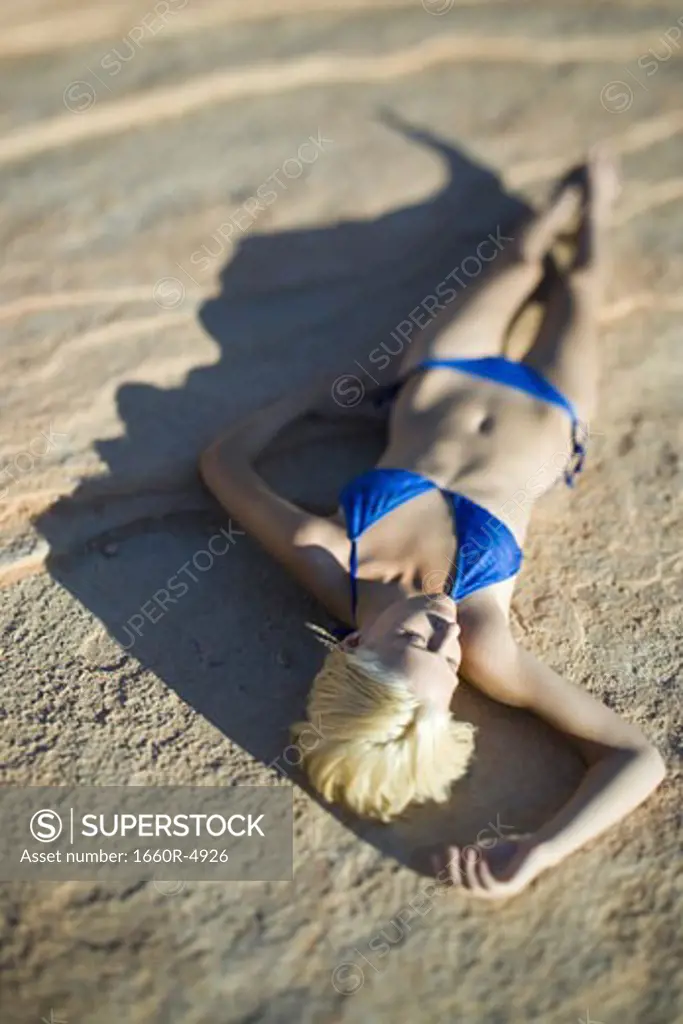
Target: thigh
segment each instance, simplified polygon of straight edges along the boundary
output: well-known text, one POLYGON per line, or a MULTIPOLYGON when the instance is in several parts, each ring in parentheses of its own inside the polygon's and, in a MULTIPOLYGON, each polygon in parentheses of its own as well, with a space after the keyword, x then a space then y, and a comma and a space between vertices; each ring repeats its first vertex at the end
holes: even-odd
POLYGON ((534 368, 559 389, 576 408, 580 417, 585 420, 592 414, 596 401, 598 366, 597 334, 598 290, 590 272, 583 270, 564 274, 558 272, 548 295, 543 318, 537 335, 523 361, 534 368))

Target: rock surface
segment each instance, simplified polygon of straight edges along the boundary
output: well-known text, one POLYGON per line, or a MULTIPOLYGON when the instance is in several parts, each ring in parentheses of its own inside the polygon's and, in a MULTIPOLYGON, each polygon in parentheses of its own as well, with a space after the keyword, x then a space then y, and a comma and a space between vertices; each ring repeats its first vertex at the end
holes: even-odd
MULTIPOLYGON (((477 3, 464 0, 285 0, 88 4, 70 0, 25 0, 0 11, 0 228, 4 257, 0 275, 0 603, 5 784, 269 783, 321 654, 303 623, 324 620, 319 610, 247 538, 240 538, 128 652, 121 647, 129 618, 225 523, 195 481, 195 454, 220 425, 324 369, 367 381, 369 352, 502 217, 500 178, 526 201, 542 200, 552 177, 596 140, 607 138, 624 165, 611 293, 604 311, 602 399, 585 476, 574 494, 553 493, 538 510, 514 607, 518 633, 540 656, 641 725, 666 756, 671 774, 656 795, 627 822, 541 879, 527 895, 494 909, 451 894, 405 912, 426 882, 409 867, 410 852, 434 825, 465 844, 498 823, 530 830, 561 803, 578 779, 579 767, 564 745, 536 722, 462 689, 460 711, 480 726, 479 757, 471 778, 457 789, 447 825, 425 813, 394 829, 364 827, 333 817, 294 783, 296 872, 293 883, 187 883, 183 886, 8 883, 0 888, 3 916, 1 1020, 79 1024, 166 1024, 423 1021, 668 1024, 683 1020, 680 927, 680 740, 683 339, 682 31, 681 10, 671 2, 477 3)), ((319 441, 271 460, 272 476, 301 496, 329 493, 369 452, 356 442, 319 441)))

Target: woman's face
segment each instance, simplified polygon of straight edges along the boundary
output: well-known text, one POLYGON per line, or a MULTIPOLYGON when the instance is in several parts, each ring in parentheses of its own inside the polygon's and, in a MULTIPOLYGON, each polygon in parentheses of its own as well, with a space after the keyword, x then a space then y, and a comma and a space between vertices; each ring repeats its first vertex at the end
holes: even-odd
POLYGON ((447 710, 458 682, 457 673, 461 659, 461 653, 455 601, 444 595, 436 596, 419 595, 397 601, 382 612, 375 621, 344 641, 350 647, 369 647, 387 668, 403 675, 419 699, 447 710))

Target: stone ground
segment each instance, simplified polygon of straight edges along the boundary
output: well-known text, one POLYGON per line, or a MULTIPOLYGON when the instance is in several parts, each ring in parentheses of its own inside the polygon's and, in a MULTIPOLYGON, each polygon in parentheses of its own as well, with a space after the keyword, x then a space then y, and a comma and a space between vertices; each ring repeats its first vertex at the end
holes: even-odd
MULTIPOLYGON (((0 1019, 95 1024, 426 1021, 669 1024, 683 1020, 680 921, 680 808, 681 506, 683 183, 681 175, 683 18, 674 2, 467 2, 463 0, 296 0, 82 3, 72 0, 23 0, 0 11, 1 440, 0 554, 5 784, 268 783, 322 653, 303 623, 325 621, 319 610, 248 540, 242 537, 128 648, 127 622, 226 523, 196 483, 195 454, 220 425, 323 370, 367 380, 369 351, 499 222, 502 183, 528 201, 541 201, 553 176, 597 139, 608 139, 623 163, 624 185, 615 232, 615 270, 603 322, 603 397, 585 475, 574 494, 552 493, 537 512, 514 608, 516 630, 535 651, 641 725, 663 751, 671 773, 657 794, 629 820, 504 906, 477 905, 460 896, 434 897, 413 917, 404 910, 426 884, 410 867, 410 852, 432 825, 466 843, 498 823, 531 830, 567 796, 580 770, 562 742, 536 722, 461 689, 458 712, 480 725, 480 755, 471 778, 457 789, 447 821, 424 813, 392 828, 367 827, 333 816, 294 783, 296 868, 293 883, 187 883, 177 891, 148 883, 3 883, 0 1019)), ((301 452, 282 446, 270 472, 300 497, 328 489, 372 454, 358 439, 308 438, 301 452)))

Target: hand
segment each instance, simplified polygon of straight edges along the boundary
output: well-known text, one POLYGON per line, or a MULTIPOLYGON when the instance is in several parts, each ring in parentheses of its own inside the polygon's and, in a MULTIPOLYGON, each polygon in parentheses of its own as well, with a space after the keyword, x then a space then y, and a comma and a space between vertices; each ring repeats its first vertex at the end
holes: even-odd
POLYGON ((477 898, 492 900, 502 900, 518 894, 526 888, 546 867, 539 848, 530 841, 501 841, 487 850, 473 845, 462 848, 450 846, 433 857, 433 864, 439 878, 477 898))

